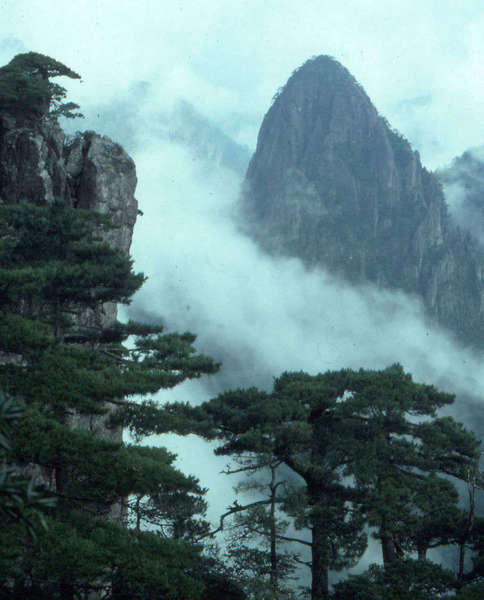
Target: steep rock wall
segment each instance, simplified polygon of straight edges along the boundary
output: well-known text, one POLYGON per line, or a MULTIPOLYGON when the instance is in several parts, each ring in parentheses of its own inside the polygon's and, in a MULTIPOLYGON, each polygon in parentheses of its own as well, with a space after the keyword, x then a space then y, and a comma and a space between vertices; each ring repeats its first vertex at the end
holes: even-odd
POLYGON ((482 347, 484 343, 483 311, 484 307, 483 255, 472 237, 458 229, 449 215, 440 183, 435 176, 422 167, 418 153, 379 115, 365 92, 345 68, 329 57, 321 56, 308 61, 294 73, 275 99, 261 126, 256 150, 247 172, 241 206, 245 229, 269 253, 300 257, 308 267, 322 266, 355 284, 369 281, 381 286, 401 290, 421 297, 429 315, 468 343, 482 347))
MULTIPOLYGON (((0 116, 0 204, 27 202, 39 205, 51 203, 56 199, 63 199, 72 206, 96 211, 110 215, 115 228, 106 234, 105 240, 113 246, 128 253, 138 212, 138 205, 134 195, 137 181, 134 162, 119 145, 107 138, 90 131, 67 138, 55 119, 42 118, 29 120, 19 118, 3 112, 0 116)), ((90 430, 98 436, 120 442, 122 436, 121 429, 107 429, 104 425, 105 417, 89 418, 74 414, 71 419, 71 426, 90 430)), ((84 325, 110 325, 117 319, 117 306, 113 303, 106 303, 98 310, 82 310, 78 316, 78 323, 84 325)), ((14 356, 3 357, 3 362, 22 361, 21 357, 14 356)))
POLYGON ((40 205, 53 202, 55 198, 63 199, 73 206, 110 214, 117 229, 110 232, 108 241, 125 252, 129 250, 138 208, 134 194, 137 182, 134 162, 119 145, 107 138, 90 131, 78 134, 73 138, 67 138, 56 121, 44 119, 18 123, 15 118, 7 114, 0 114, 0 203, 29 202, 40 205))

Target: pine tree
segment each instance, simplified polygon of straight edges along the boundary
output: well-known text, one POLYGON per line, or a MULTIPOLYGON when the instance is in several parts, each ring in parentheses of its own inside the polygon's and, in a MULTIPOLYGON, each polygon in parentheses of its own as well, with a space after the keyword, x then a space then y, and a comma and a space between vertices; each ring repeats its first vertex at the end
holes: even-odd
POLYGON ((38 493, 35 489, 34 480, 25 480, 11 462, 12 438, 16 424, 23 414, 24 408, 21 404, 7 397, 0 390, 0 460, 2 464, 0 471, 0 519, 4 526, 15 524, 22 524, 31 538, 35 538, 37 528, 46 526, 41 509, 54 505, 53 500, 38 493))
POLYGON ((448 543, 455 543, 458 517, 457 495, 449 479, 466 481, 468 470, 474 468, 479 445, 474 436, 449 417, 437 418, 436 411, 454 400, 452 395, 440 392, 432 386, 414 383, 398 364, 381 371, 336 371, 312 376, 305 373, 285 373, 275 380, 272 394, 254 388, 227 392, 191 411, 188 406, 172 405, 170 414, 186 418, 192 413, 194 431, 222 442, 215 452, 225 455, 243 456, 269 453, 288 467, 305 482, 295 501, 286 503, 286 513, 293 514, 295 525, 308 527, 312 537, 312 599, 319 600, 329 597, 328 575, 329 569, 341 569, 355 562, 366 548, 365 525, 372 524, 381 543, 385 566, 390 568, 413 551, 418 551, 423 562, 428 548, 448 543))
POLYGON ((227 467, 224 473, 232 475, 244 473, 247 477, 235 487, 236 493, 247 499, 249 495, 256 496, 257 500, 240 503, 236 500, 221 517, 218 531, 226 528, 225 521, 231 517, 226 555, 233 567, 239 581, 243 582, 243 586, 249 598, 256 600, 268 600, 292 598, 294 593, 290 583, 294 578, 294 573, 300 561, 298 553, 288 551, 285 547, 288 541, 297 541, 287 537, 288 521, 284 519, 280 509, 281 504, 286 500, 285 488, 286 484, 285 478, 279 473, 281 462, 272 461, 270 456, 256 455, 243 460, 239 458, 237 467, 227 467))
POLYGON ((61 116, 69 118, 83 117, 81 113, 75 111, 80 107, 72 102, 64 102, 66 95, 66 89, 61 85, 51 82, 49 78, 64 76, 73 79, 80 79, 80 75, 75 72, 65 65, 53 58, 36 52, 30 52, 17 55, 5 66, 0 68, 0 109, 5 109, 14 114, 35 117, 48 115, 53 118, 61 116))
MULTIPOLYGON (((15 427, 9 461, 35 476, 39 492, 43 489, 55 497, 57 506, 46 510, 47 531, 39 530, 37 540, 25 537, 25 523, 18 522, 0 531, 0 588, 6 598, 58 598, 69 600, 94 593, 114 598, 201 598, 213 582, 217 566, 209 566, 199 547, 187 541, 184 535, 165 536, 130 525, 131 498, 147 498, 154 503, 175 501, 188 506, 176 526, 181 527, 201 507, 191 504, 204 494, 195 477, 186 476, 172 466, 175 456, 163 449, 124 444, 121 440, 120 420, 114 413, 122 408, 122 421, 128 425, 137 418, 138 398, 178 384, 186 379, 216 372, 219 367, 208 357, 194 352, 194 334, 162 333, 162 326, 117 322, 102 313, 108 302, 127 302, 144 281, 144 275, 133 273, 131 259, 102 242, 102 232, 110 226, 104 217, 57 202, 50 206, 17 205, 1 207, 0 258, 0 387, 13 398, 21 399, 25 408, 15 427)), ((151 401, 151 409, 162 419, 164 412, 151 401)))

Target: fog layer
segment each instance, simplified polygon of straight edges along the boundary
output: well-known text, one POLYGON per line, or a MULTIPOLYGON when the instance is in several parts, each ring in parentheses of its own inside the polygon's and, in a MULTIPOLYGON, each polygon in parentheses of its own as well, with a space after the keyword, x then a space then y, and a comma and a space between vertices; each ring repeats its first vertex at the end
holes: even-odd
MULTIPOLYGON (((372 286, 352 287, 320 270, 308 272, 297 259, 275 259, 264 254, 238 228, 236 215, 241 181, 240 176, 197 155, 181 144, 144 136, 133 156, 137 165, 139 184, 137 195, 144 214, 137 223, 132 249, 136 265, 150 277, 127 312, 132 317, 164 322, 169 330, 189 330, 198 334, 197 348, 224 363, 220 374, 185 384, 160 395, 160 400, 181 400, 197 404, 228 388, 255 386, 269 389, 275 376, 286 370, 303 370, 314 373, 343 368, 383 368, 398 361, 419 381, 431 383, 444 390, 457 393, 456 404, 449 410, 471 426, 478 427, 477 418, 484 380, 480 370, 481 358, 456 343, 450 336, 427 322, 419 300, 399 292, 379 289, 372 286)), ((212 446, 194 438, 182 440, 173 436, 162 436, 155 443, 165 443, 180 454, 180 463, 185 471, 196 472, 204 484, 216 491, 211 500, 211 517, 232 502, 231 481, 217 474, 226 462, 212 457, 212 446)))

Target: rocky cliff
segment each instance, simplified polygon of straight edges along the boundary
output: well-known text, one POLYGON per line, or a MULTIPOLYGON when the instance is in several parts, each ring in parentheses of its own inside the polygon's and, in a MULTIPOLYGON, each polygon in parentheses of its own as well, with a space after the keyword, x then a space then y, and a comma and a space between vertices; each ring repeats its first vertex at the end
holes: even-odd
POLYGON ((130 246, 133 228, 136 220, 138 208, 134 193, 137 181, 134 162, 118 144, 93 132, 80 133, 73 137, 66 137, 56 121, 45 119, 18 122, 13 116, 3 113, 0 117, 0 203, 30 202, 40 205, 51 202, 56 198, 63 199, 73 206, 110 214, 113 222, 117 227, 110 235, 110 243, 127 252, 130 246))
POLYGON ((246 230, 270 253, 300 257, 308 267, 321 266, 354 283, 371 282, 383 287, 398 289, 421 297, 429 315, 468 343, 482 347, 484 341, 482 320, 484 308, 483 254, 471 236, 458 228, 448 213, 442 189, 437 177, 422 167, 418 153, 380 116, 363 89, 345 68, 328 56, 319 56, 308 61, 294 73, 277 95, 261 126, 256 150, 247 172, 241 206, 246 230))
MULTIPOLYGON (((134 225, 138 214, 138 206, 134 194, 137 181, 134 162, 118 144, 93 132, 80 133, 73 137, 67 137, 54 119, 45 118, 35 119, 18 118, 3 111, 0 115, 0 204, 26 202, 42 205, 52 202, 56 199, 63 199, 72 206, 96 211, 110 215, 115 228, 106 234, 106 242, 128 253, 130 247, 134 225)), ((79 313, 78 320, 81 325, 94 324, 108 326, 117 319, 117 306, 112 303, 106 303, 98 310, 86 309, 79 313)), ((90 429, 101 437, 120 440, 122 435, 121 429, 105 429, 103 416, 92 420, 78 415, 72 417, 72 426, 90 429)), ((17 357, 2 357, 4 362, 21 359, 17 357)))

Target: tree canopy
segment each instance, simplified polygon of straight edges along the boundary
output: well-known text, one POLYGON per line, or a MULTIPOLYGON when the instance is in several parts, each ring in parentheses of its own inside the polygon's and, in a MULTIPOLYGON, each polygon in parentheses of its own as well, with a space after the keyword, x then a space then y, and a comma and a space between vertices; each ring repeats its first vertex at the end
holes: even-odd
POLYGON ((460 506, 456 482, 467 484, 471 473, 478 477, 479 443, 474 435, 450 417, 437 417, 437 410, 452 403, 455 398, 430 385, 415 383, 399 364, 380 371, 347 369, 314 375, 303 373, 285 373, 275 379, 271 394, 253 388, 228 391, 194 409, 181 405, 171 406, 171 413, 193 417, 193 429, 208 437, 220 439, 216 454, 255 458, 269 454, 299 476, 300 488, 280 503, 297 528, 307 528, 311 535, 312 599, 317 600, 330 597, 329 572, 351 566, 361 557, 367 546, 368 526, 381 545, 384 567, 390 569, 416 552, 420 562, 425 562, 429 548, 452 544, 462 549, 471 542, 468 513, 460 506))
MULTIPOLYGON (((117 322, 105 307, 114 302, 128 303, 145 278, 132 270, 132 259, 102 242, 102 233, 111 226, 104 217, 57 202, 41 208, 27 204, 0 207, 1 227, 0 262, 0 353, 0 389, 25 407, 18 413, 3 402, 2 432, 15 421, 15 431, 6 447, 8 462, 18 472, 4 471, 0 495, 12 491, 0 508, 10 519, 10 525, 0 531, 0 588, 5 598, 77 598, 109 589, 110 598, 202 598, 218 576, 217 564, 210 566, 194 539, 199 531, 196 515, 205 513, 204 492, 195 476, 186 476, 174 466, 175 456, 164 449, 123 443, 119 425, 111 420, 114 409, 127 406, 135 415, 138 395, 147 395, 189 379, 216 372, 219 366, 210 358, 194 351, 194 334, 163 333, 161 325, 117 322), (26 520, 21 518, 24 502, 15 499, 25 490, 24 496, 33 502, 26 490, 55 498, 55 507, 47 506, 43 512, 47 528, 30 540, 24 539, 26 520), (150 533, 144 530, 149 522, 156 530, 150 533), (31 484, 21 483, 29 472, 31 484), (130 345, 122 344, 129 336, 130 345)), ((217 586, 230 588, 229 576, 223 576, 217 586)))
POLYGON ((35 52, 29 52, 16 55, 8 64, 0 68, 0 108, 17 113, 36 116, 48 114, 53 117, 63 116, 69 118, 82 117, 82 113, 76 112, 80 107, 72 102, 65 102, 67 95, 66 89, 57 83, 50 82, 51 78, 62 76, 78 80, 81 76, 54 58, 35 52))

